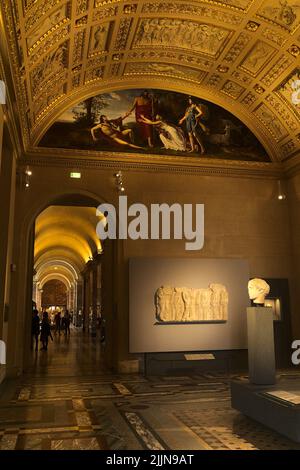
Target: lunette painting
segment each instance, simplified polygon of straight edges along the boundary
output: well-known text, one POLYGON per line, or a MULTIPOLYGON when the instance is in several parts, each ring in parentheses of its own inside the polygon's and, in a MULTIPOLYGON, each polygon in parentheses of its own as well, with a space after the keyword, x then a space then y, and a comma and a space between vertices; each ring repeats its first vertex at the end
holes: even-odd
POLYGON ((207 157, 235 160, 270 162, 270 160, 265 150, 253 133, 236 117, 221 107, 202 99, 180 93, 155 89, 155 90, 132 89, 100 94, 85 100, 67 111, 50 127, 39 143, 40 147, 53 147, 53 142, 57 148, 117 152, 182 156, 191 156, 196 158, 207 157))

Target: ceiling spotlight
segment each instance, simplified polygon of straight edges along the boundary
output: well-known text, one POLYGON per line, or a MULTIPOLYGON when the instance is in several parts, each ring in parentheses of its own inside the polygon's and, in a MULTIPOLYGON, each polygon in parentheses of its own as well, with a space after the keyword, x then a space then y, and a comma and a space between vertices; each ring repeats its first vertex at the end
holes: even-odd
POLYGON ((30 183, 26 182, 25 187, 28 188, 29 188, 29 184, 30 183))

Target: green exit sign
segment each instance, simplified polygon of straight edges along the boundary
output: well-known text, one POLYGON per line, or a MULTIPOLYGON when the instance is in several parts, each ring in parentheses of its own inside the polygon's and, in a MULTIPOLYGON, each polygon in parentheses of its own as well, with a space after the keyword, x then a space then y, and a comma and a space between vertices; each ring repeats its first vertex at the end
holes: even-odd
POLYGON ((79 172, 71 172, 70 175, 70 177, 76 179, 80 179, 81 177, 81 173, 79 172))

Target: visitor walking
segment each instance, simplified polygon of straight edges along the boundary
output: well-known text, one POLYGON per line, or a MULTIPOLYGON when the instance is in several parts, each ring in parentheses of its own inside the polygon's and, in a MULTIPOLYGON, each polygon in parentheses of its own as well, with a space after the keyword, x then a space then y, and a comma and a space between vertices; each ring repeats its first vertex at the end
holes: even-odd
POLYGON ((48 316, 48 314, 45 310, 43 313, 43 318, 41 328, 41 334, 42 350, 47 350, 48 346, 48 341, 49 335, 52 341, 53 341, 53 337, 52 337, 50 324, 48 316))
POLYGON ((56 313, 55 318, 55 335, 58 332, 60 336, 61 332, 61 313, 60 311, 56 313))
POLYGON ((32 334, 31 349, 33 349, 34 341, 35 343, 35 351, 39 350, 38 349, 38 343, 40 331, 40 321, 37 308, 33 310, 32 323, 32 334))
POLYGON ((66 310, 64 316, 64 323, 65 335, 70 335, 70 325, 71 319, 70 314, 68 310, 66 310))

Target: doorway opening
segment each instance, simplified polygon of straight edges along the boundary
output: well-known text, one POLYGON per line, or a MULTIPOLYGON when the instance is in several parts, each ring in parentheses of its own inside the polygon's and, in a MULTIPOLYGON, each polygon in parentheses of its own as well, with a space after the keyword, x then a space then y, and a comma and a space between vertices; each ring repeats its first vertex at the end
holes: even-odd
POLYGON ((104 282, 106 259, 110 257, 108 264, 112 264, 110 246, 107 251, 97 236, 96 227, 103 215, 95 215, 98 204, 88 198, 70 196, 48 206, 36 217, 34 228, 32 263, 31 290, 32 294, 30 299, 31 311, 31 338, 32 360, 26 369, 33 374, 49 373, 49 366, 54 374, 56 366, 61 375, 65 367, 64 375, 106 373, 114 358, 108 357, 113 348, 107 346, 107 326, 113 320, 104 313, 110 310, 106 304, 112 300, 109 296, 103 296, 103 284, 109 284, 111 279, 109 274, 104 282), (39 323, 39 340, 36 344, 34 324, 39 323), (46 333, 49 339, 45 348, 42 340, 46 333))

